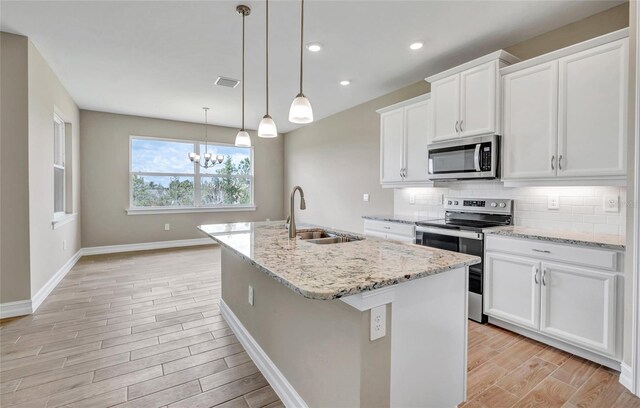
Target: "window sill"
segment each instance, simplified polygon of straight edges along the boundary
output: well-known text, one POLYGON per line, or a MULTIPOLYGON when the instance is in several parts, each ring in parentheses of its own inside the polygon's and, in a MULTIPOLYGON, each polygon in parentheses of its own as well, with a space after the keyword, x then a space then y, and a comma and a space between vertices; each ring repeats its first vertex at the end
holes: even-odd
POLYGON ((147 208, 142 207, 138 208, 128 208, 125 210, 128 215, 137 215, 160 214, 198 213, 225 212, 256 211, 256 206, 227 206, 225 207, 197 207, 163 208, 159 207, 147 208))
POLYGON ((77 218, 77 213, 69 213, 62 216, 53 219, 52 224, 52 229, 57 229, 63 226, 76 220, 77 218))

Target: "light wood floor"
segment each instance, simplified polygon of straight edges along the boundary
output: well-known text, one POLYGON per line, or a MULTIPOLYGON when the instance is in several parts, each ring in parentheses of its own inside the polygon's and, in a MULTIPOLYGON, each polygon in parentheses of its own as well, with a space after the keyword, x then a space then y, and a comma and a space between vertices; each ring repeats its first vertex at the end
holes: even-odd
MULTIPOLYGON (((33 316, 0 321, 0 406, 56 407, 60 406, 83 407, 132 406, 139 407, 282 407, 281 403, 245 352, 220 315, 217 303, 220 296, 220 251, 212 246, 83 257, 33 316)), ((468 402, 462 405, 466 408, 489 407, 640 407, 640 401, 625 390, 618 382, 618 373, 493 326, 469 322, 469 355, 468 402)))

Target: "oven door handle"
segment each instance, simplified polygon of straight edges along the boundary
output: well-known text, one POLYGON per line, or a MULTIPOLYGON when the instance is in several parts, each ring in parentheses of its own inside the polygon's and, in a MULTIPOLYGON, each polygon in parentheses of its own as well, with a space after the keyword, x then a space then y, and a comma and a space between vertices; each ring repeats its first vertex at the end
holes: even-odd
POLYGON ((484 237, 482 233, 478 233, 469 231, 454 230, 441 228, 427 227, 419 226, 415 228, 417 232, 429 233, 448 236, 463 238, 478 240, 483 240, 484 237))
POLYGON ((479 172, 481 171, 480 164, 480 156, 481 144, 479 143, 475 145, 474 160, 475 171, 479 172))

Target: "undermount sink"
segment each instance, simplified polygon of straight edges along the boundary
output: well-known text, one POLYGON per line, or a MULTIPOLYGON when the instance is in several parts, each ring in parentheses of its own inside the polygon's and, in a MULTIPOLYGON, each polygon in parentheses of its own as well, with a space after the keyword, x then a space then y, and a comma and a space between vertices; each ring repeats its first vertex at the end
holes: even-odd
POLYGON ((310 243, 317 244, 333 244, 349 242, 362 240, 363 238, 356 236, 341 235, 333 233, 331 233, 321 229, 313 230, 300 232, 297 234, 300 239, 310 243))

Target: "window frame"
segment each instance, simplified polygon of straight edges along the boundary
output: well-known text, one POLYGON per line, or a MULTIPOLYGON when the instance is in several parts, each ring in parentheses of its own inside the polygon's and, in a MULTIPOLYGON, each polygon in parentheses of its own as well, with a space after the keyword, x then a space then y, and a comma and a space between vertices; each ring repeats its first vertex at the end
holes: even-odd
POLYGON ((66 195, 67 183, 66 179, 67 175, 66 166, 66 125, 63 119, 56 113, 54 113, 54 124, 53 147, 54 156, 53 159, 53 173, 54 178, 53 183, 53 188, 54 192, 53 197, 53 221, 58 220, 65 217, 67 215, 66 208, 66 195), (56 192, 55 170, 56 169, 62 170, 62 211, 55 211, 56 192), (60 142, 59 150, 61 157, 62 164, 56 164, 56 144, 60 142), (56 139, 56 131, 59 126, 60 133, 56 139))
MULTIPOLYGON (((255 171, 254 150, 253 146, 249 147, 249 155, 251 163, 251 170, 249 176, 230 175, 202 174, 200 166, 194 162, 193 165, 193 173, 145 172, 133 171, 132 166, 132 145, 134 140, 143 140, 167 142, 175 142, 193 145, 193 150, 196 154, 200 154, 200 145, 205 143, 204 141, 195 139, 185 139, 148 136, 130 135, 128 147, 129 161, 128 168, 129 202, 126 211, 129 215, 141 214, 172 213, 215 212, 252 211, 256 210, 255 201, 255 171), (194 206, 135 206, 133 198, 133 175, 145 176, 176 177, 193 177, 194 183, 194 206), (250 182, 250 203, 246 204, 230 205, 202 205, 201 200, 201 182, 203 178, 227 178, 227 177, 244 179, 248 178, 250 182)), ((215 142, 210 144, 213 146, 230 147, 236 147, 234 144, 215 142)), ((184 160, 189 160, 187 156, 184 160)))

